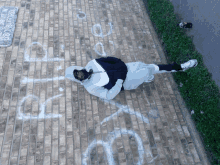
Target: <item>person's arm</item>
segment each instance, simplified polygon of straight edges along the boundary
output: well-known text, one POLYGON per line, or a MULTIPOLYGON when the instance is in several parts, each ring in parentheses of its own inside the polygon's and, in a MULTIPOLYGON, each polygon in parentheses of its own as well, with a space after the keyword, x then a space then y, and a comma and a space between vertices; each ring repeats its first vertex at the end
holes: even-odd
POLYGON ((115 85, 116 86, 113 86, 110 90, 103 88, 105 87, 100 87, 93 90, 88 91, 90 94, 91 92, 91 94, 104 99, 110 100, 114 98, 121 90, 122 85, 123 81, 122 79, 118 79, 115 85))

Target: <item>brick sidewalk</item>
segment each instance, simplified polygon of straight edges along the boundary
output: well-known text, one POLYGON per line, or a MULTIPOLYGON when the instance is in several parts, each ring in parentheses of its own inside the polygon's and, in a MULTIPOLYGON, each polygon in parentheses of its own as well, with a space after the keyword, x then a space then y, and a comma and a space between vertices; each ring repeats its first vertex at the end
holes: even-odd
POLYGON ((65 69, 72 65, 85 66, 92 59, 104 56, 112 56, 120 58, 125 62, 143 61, 147 64, 156 63, 164 63, 164 55, 158 49, 159 44, 155 44, 154 33, 144 10, 140 1, 105 0, 101 1, 75 1, 43 0, 11 1, 0 1, 0 6, 14 6, 19 7, 18 16, 12 46, 0 49, 0 101, 1 105, 0 114, 0 155, 1 165, 26 165, 46 165, 53 164, 72 165, 91 164, 98 165, 110 164, 130 165, 143 164, 165 165, 178 164, 201 165, 205 164, 205 158, 201 155, 196 140, 188 128, 189 123, 184 120, 182 111, 176 95, 175 86, 171 73, 157 74, 154 81, 150 83, 145 83, 134 90, 121 92, 114 100, 110 101, 103 100, 91 95, 80 85, 65 78, 65 69))

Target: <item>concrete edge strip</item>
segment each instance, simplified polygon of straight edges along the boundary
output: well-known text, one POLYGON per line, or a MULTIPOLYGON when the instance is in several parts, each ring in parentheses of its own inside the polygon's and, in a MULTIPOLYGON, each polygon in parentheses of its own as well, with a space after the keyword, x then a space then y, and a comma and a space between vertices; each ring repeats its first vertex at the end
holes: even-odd
MULTIPOLYGON (((197 152, 201 161, 204 165, 211 165, 210 161, 209 161, 206 153, 201 139, 195 125, 193 119, 192 121, 191 115, 187 109, 185 105, 185 102, 178 98, 180 97, 182 98, 179 92, 174 92, 178 102, 179 106, 179 108, 181 104, 182 106, 183 104, 184 108, 180 108, 182 112, 183 116, 185 119, 190 133, 193 139, 195 146, 197 152)), ((163 49, 158 39, 157 33, 155 31, 151 21, 147 13, 143 12, 144 18, 145 19, 147 23, 154 42, 156 46, 156 48, 163 64, 167 64, 166 56, 165 55, 163 51, 163 49)), ((141 6, 142 11, 146 11, 144 4, 142 1, 143 0, 139 0, 139 2, 141 6)), ((172 81, 175 82, 173 78, 172 76, 172 81)))

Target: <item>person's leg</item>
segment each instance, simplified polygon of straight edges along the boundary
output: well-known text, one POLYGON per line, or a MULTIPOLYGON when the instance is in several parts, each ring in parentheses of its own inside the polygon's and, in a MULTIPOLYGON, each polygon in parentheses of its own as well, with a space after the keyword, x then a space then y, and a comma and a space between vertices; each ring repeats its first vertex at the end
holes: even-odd
POLYGON ((143 82, 152 82, 154 79, 154 74, 169 72, 176 72, 182 70, 182 69, 181 65, 176 64, 178 63, 175 63, 171 64, 162 64, 158 65, 154 64, 146 64, 148 65, 144 64, 146 65, 146 69, 148 70, 148 76, 145 77, 145 81, 143 82))
POLYGON ((162 64, 158 65, 154 64, 148 64, 146 68, 148 69, 149 73, 149 75, 145 78, 145 82, 150 82, 154 80, 154 74, 170 72, 174 72, 183 71, 183 72, 190 68, 195 67, 197 66, 198 62, 196 59, 191 59, 193 60, 190 60, 184 63, 179 65, 180 64, 175 63, 171 64, 162 64))
POLYGON ((175 63, 171 64, 165 64, 155 65, 156 71, 155 69, 155 74, 159 73, 170 72, 175 72, 183 70, 182 69, 181 65, 177 64, 178 63, 175 63))
POLYGON ((180 64, 175 63, 166 65, 155 65, 154 63, 155 70, 154 74, 168 72, 186 71, 186 70, 190 68, 195 67, 197 66, 198 62, 196 59, 191 59, 193 60, 190 60, 184 63, 179 65, 180 64))
POLYGON ((159 70, 172 71, 172 70, 177 71, 182 70, 181 65, 177 64, 178 63, 174 63, 172 64, 162 65, 158 65, 159 69, 159 70))

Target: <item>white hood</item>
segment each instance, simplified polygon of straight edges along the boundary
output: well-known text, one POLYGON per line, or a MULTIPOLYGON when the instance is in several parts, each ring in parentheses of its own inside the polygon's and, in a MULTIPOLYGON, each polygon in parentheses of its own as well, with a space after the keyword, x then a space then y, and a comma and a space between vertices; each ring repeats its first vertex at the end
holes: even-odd
MULTIPOLYGON (((96 72, 102 72, 100 73, 93 74, 90 80, 90 82, 94 85, 98 86, 102 86, 106 85, 109 81, 109 77, 108 76, 105 72, 103 74, 104 69, 100 66, 96 67, 93 66, 93 70, 96 72)), ((72 67, 68 67, 65 72, 65 78, 67 78, 73 81, 80 83, 82 86, 83 84, 83 83, 75 78, 73 74, 73 72, 75 69, 79 70, 86 69, 89 73, 89 69, 88 71, 87 66, 86 68, 79 66, 70 66, 72 67)))
POLYGON ((67 78, 73 81, 80 83, 82 86, 83 84, 83 83, 75 78, 73 74, 73 72, 75 69, 79 70, 86 69, 84 67, 78 66, 70 66, 72 67, 68 67, 65 72, 65 78, 67 78))

